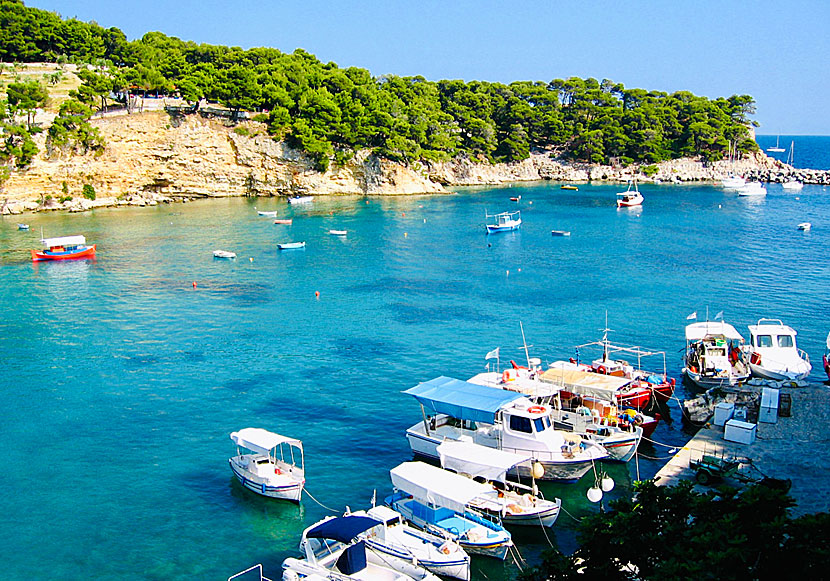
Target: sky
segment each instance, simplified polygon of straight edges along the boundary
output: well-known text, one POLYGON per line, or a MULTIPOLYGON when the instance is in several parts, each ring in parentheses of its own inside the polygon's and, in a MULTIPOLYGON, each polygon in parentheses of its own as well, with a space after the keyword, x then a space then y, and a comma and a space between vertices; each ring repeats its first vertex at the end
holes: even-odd
POLYGON ((107 0, 23 0, 28 5, 122 30, 131 41, 152 30, 193 42, 244 47, 268 46, 288 53, 300 47, 325 62, 368 69, 373 75, 422 76, 430 80, 457 79, 508 83, 517 80, 547 81, 572 76, 610 80, 635 88, 670 92, 684 90, 711 98, 747 93, 756 99, 758 134, 830 135, 830 116, 827 105, 830 94, 830 76, 826 67, 830 59, 830 0, 646 0, 612 1, 559 0, 510 2, 489 0, 423 0, 411 3, 400 0, 301 1, 153 0, 122 2, 107 0))

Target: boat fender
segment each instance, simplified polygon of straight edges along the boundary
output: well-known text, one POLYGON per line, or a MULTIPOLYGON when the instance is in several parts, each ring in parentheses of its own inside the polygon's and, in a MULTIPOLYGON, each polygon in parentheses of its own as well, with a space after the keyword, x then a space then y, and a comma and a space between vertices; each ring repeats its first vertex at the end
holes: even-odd
POLYGON ((569 362, 573 364, 576 364, 576 360, 572 357, 570 359, 569 357, 569 362))
POLYGON ((637 426, 641 426, 644 422, 644 416, 641 414, 636 414, 634 417, 634 424, 637 426))
POLYGON ((757 352, 753 352, 750 357, 750 363, 754 365, 761 365, 761 355, 757 352))

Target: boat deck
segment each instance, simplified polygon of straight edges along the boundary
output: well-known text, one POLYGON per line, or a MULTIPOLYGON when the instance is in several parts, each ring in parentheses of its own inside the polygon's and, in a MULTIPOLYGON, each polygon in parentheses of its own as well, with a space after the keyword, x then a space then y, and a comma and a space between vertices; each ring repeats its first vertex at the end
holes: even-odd
MULTIPOLYGON (((776 424, 758 423, 755 443, 748 445, 723 440, 723 428, 712 424, 701 429, 655 476, 657 485, 673 485, 682 480, 693 480, 696 474, 689 466, 689 460, 698 458, 702 453, 749 458, 755 466, 767 477, 792 480, 790 494, 798 504, 792 510, 794 515, 830 511, 830 466, 822 452, 827 440, 827 427, 830 423, 830 390, 822 384, 813 383, 804 388, 782 388, 780 393, 792 395, 791 417, 779 417, 776 424)), ((726 478, 726 483, 735 486, 742 486, 739 481, 726 478)), ((753 470, 748 475, 759 476, 758 472, 753 470)), ((696 489, 710 490, 697 484, 696 489)))

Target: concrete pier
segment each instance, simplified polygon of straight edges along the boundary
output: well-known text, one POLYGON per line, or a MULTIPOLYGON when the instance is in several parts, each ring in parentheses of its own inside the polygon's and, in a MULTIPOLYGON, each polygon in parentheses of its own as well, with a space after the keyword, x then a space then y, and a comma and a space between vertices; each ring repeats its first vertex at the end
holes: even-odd
MULTIPOLYGON (((793 509, 793 515, 830 511, 830 456, 826 454, 830 437, 830 388, 821 384, 813 384, 804 388, 781 388, 781 394, 791 394, 792 402, 790 417, 779 417, 777 423, 757 423, 756 441, 749 445, 725 441, 723 427, 707 424, 655 476, 657 485, 672 485, 681 480, 695 480, 695 472, 689 468, 689 460, 699 458, 702 454, 748 458, 757 470, 745 465, 741 467, 740 474, 751 476, 765 476, 792 481, 791 495, 798 505, 793 509)), ((727 478, 724 483, 735 486, 743 486, 739 479, 727 478)), ((709 490, 698 484, 699 490, 709 490)))

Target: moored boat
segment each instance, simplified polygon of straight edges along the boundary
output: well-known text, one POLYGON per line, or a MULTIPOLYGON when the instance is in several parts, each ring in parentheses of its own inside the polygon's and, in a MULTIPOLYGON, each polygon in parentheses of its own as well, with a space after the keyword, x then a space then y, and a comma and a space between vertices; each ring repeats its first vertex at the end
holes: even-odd
POLYGON ((19 230, 29 230, 29 225, 24 223, 18 223, 17 226, 19 230))
POLYGON ((409 563, 414 562, 435 574, 454 578, 466 581, 470 580, 470 557, 460 545, 444 536, 438 536, 409 525, 400 513, 386 506, 375 506, 366 511, 350 511, 346 516, 367 516, 381 523, 366 531, 364 535, 368 547, 377 553, 385 555, 389 558, 403 560, 409 563))
POLYGON ((301 249, 306 246, 305 240, 301 242, 296 242, 277 244, 279 250, 301 249))
POLYGON ((546 500, 537 487, 531 471, 530 485, 525 485, 508 478, 508 471, 514 471, 519 464, 532 468, 532 458, 526 454, 517 454, 501 450, 496 450, 470 442, 456 442, 446 441, 437 447, 442 468, 490 484, 497 492, 496 496, 488 495, 471 499, 470 506, 475 509, 498 516, 505 525, 545 526, 551 528, 556 521, 561 507, 561 500, 546 500))
POLYGON ((552 230, 551 232, 552 236, 570 236, 570 231, 556 230, 552 230))
POLYGON ((744 347, 744 353, 748 361, 751 374, 756 377, 778 381, 801 380, 808 376, 812 368, 807 353, 796 347, 796 331, 783 323, 780 319, 773 319, 763 318, 758 320, 757 324, 748 326, 750 333, 750 343, 744 347))
POLYGON ((590 469, 595 461, 606 458, 608 454, 600 445, 584 439, 575 438, 563 431, 554 429, 549 416, 550 410, 547 406, 535 404, 521 393, 499 390, 443 376, 420 384, 403 392, 414 397, 421 405, 426 421, 417 423, 407 430, 407 438, 415 455, 438 460, 437 446, 444 441, 471 441, 483 446, 531 456, 535 462, 531 467, 517 466, 516 471, 520 477, 529 477, 531 469, 537 479, 571 482, 578 480, 590 469), (544 470, 537 475, 536 463, 544 470))
POLYGON ((722 321, 694 322, 685 328, 686 345, 683 372, 687 378, 699 387, 705 389, 738 385, 749 378, 750 372, 743 360, 742 351, 744 344, 744 338, 733 326, 722 321))
POLYGON ((563 185, 559 187, 561 188, 559 189, 566 190, 578 191, 578 187, 573 185, 563 185))
POLYGON ((347 234, 347 230, 337 230, 333 229, 328 231, 329 234, 335 236, 346 236, 347 234))
POLYGON ((288 203, 293 205, 294 204, 305 204, 313 202, 313 196, 295 196, 288 198, 288 203))
POLYGON ((721 180, 721 184, 724 189, 738 189, 742 187, 746 184, 746 180, 742 176, 729 175, 729 176, 721 180))
POLYGON ((214 258, 229 259, 234 259, 237 257, 236 253, 230 251, 220 250, 215 250, 213 253, 214 258))
POLYGON ((797 229, 803 231, 807 231, 811 230, 812 223, 808 222, 798 223, 797 229))
POLYGON ((636 180, 629 183, 628 189, 624 192, 617 193, 616 203, 618 208, 623 207, 630 207, 641 206, 644 200, 644 198, 638 189, 636 180))
POLYGON ((276 217, 278 212, 276 211, 257 211, 258 215, 264 217, 276 217))
POLYGON ((366 532, 383 524, 374 518, 350 515, 342 517, 327 517, 304 530, 300 544, 300 550, 304 555, 304 559, 288 558, 283 561, 283 581, 298 581, 302 579, 338 581, 349 578, 358 581, 439 581, 436 576, 413 562, 390 558, 371 549, 365 539, 366 532))
POLYGON ((521 226, 522 222, 520 211, 515 211, 513 212, 505 212, 491 215, 487 213, 485 216, 488 221, 486 224, 487 233, 493 233, 517 230, 521 226))
POLYGON ((259 428, 246 428, 230 434, 230 439, 237 445, 237 455, 228 460, 234 474, 245 488, 263 496, 299 502, 305 485, 303 448, 301 440, 290 438, 259 428))
POLYGON ((767 191, 761 182, 752 181, 754 182, 748 182, 744 185, 738 188, 737 191, 738 196, 745 197, 761 197, 766 195, 767 191))
POLYGON ((80 235, 52 238, 46 238, 41 240, 44 249, 41 251, 31 250, 32 261, 42 261, 87 258, 91 258, 95 256, 96 250, 96 245, 87 245, 84 236, 80 235))
POLYGON ((275 221, 274 219, 274 224, 289 225, 293 224, 293 219, 276 219, 275 221))
POLYGON ((830 334, 829 332, 826 341, 826 350, 823 356, 823 363, 825 372, 828 377, 828 380, 830 380, 830 334))
POLYGON ((430 533, 449 538, 469 552, 497 558, 504 560, 513 544, 511 534, 502 526, 497 517, 487 518, 470 509, 469 504, 474 498, 488 495, 497 496, 492 487, 422 462, 405 462, 389 471, 395 492, 384 501, 415 526, 430 533))

